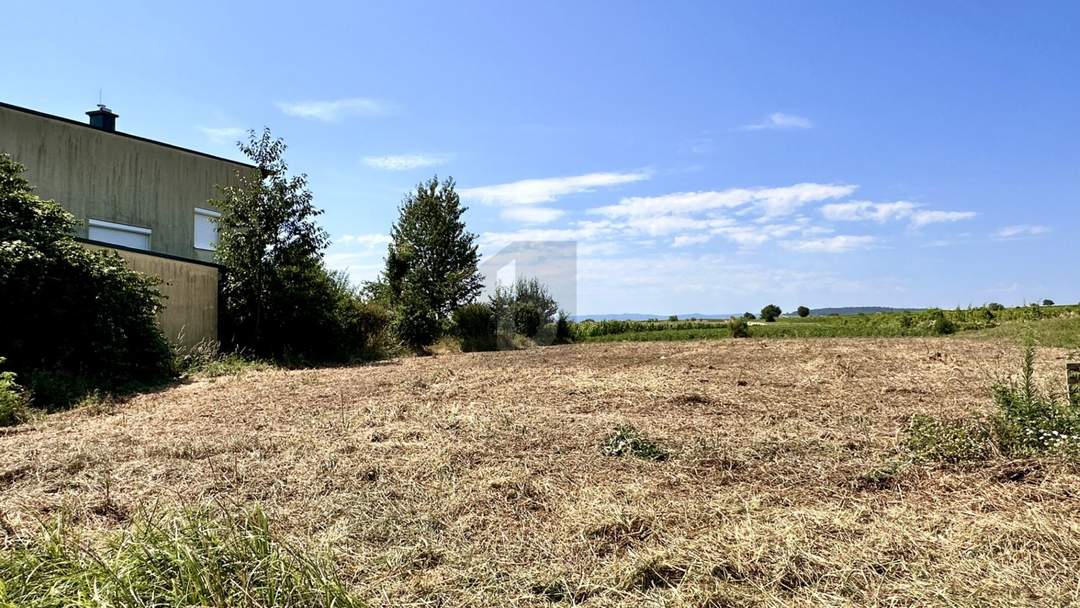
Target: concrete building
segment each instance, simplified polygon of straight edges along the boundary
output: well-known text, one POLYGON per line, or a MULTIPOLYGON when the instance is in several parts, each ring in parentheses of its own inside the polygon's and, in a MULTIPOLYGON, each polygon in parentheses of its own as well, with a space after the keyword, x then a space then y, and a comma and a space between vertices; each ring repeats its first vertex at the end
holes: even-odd
POLYGON ((160 322, 168 338, 188 344, 217 337, 219 267, 213 262, 218 210, 207 203, 218 195, 218 186, 236 184, 238 171, 256 171, 254 166, 116 131, 117 114, 102 106, 88 113, 89 121, 84 123, 0 102, 0 153, 7 153, 27 168, 26 177, 43 198, 55 200, 82 221, 75 236, 90 246, 116 249, 134 270, 162 277, 161 291, 168 299, 160 322))

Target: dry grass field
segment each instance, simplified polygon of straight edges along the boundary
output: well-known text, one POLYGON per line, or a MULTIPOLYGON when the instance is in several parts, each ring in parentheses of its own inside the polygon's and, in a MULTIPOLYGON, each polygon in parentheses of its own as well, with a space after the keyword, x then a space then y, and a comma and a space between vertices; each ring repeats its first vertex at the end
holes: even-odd
MULTIPOLYGON (((995 343, 937 339, 824 339, 820 340, 589 344, 511 352, 409 358, 361 367, 292 371, 271 370, 197 381, 120 403, 55 415, 0 435, 0 526, 8 537, 34 532, 43 521, 64 517, 91 534, 124 526, 141 512, 207 504, 229 509, 261 505, 278 533, 332 557, 351 591, 371 606, 526 606, 953 605, 1064 605, 1080 603, 1080 469, 1052 459, 957 466, 915 465, 877 476, 896 457, 905 423, 916 413, 947 415, 990 410, 990 383, 1016 369, 1020 349, 995 343), (631 424, 672 453, 663 462, 603 455, 600 447, 617 426, 631 424)), ((1040 350, 1040 373, 1061 375, 1065 352, 1040 350)))

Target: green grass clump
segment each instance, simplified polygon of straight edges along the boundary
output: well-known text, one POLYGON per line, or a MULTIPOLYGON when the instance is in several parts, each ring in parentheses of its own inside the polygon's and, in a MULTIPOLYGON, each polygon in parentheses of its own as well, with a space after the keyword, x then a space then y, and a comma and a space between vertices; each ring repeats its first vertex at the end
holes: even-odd
POLYGON ((605 455, 619 457, 628 455, 651 461, 666 461, 670 456, 669 452, 655 442, 646 437, 635 427, 628 425, 619 426, 611 435, 606 438, 602 447, 602 451, 605 455))
MULTIPOLYGON (((0 427, 13 426, 21 423, 29 419, 29 415, 25 391, 16 382, 16 375, 11 372, 0 371, 0 427)), ((6 360, 0 356, 0 366, 6 360)))
POLYGON ((362 605, 347 593, 328 562, 309 556, 271 534, 269 522, 259 510, 236 516, 211 517, 205 512, 187 511, 167 517, 147 518, 93 546, 75 534, 70 526, 60 524, 43 531, 38 537, 17 543, 0 552, 0 606, 32 608, 149 607, 164 608, 196 606, 262 608, 350 608, 362 605))
POLYGON ((246 371, 258 371, 268 369, 273 366, 265 361, 253 358, 242 352, 222 352, 217 342, 211 341, 202 341, 191 346, 177 348, 174 352, 174 363, 177 370, 181 373, 189 376, 196 375, 206 377, 216 377, 228 375, 237 375, 246 371))

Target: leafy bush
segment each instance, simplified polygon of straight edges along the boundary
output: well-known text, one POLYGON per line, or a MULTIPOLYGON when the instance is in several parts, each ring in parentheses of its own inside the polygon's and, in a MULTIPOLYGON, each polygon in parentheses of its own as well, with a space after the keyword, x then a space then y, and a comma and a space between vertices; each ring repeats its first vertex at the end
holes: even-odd
POLYGON ((498 286, 490 298, 490 305, 499 322, 500 332, 506 330, 532 338, 536 338, 541 329, 548 324, 556 321, 555 316, 558 311, 558 304, 550 294, 545 286, 534 278, 518 278, 510 287, 498 286))
POLYGON ((614 433, 606 438, 602 447, 602 451, 605 455, 619 457, 628 455, 647 460, 656 461, 663 461, 669 458, 670 454, 660 446, 640 433, 635 427, 628 425, 618 426, 614 433))
POLYGON ((1041 302, 1043 306, 1054 306, 1055 304, 1053 300, 1049 299, 1045 299, 1041 302))
POLYGON ((395 303, 392 312, 392 329, 406 344, 415 349, 422 350, 436 341, 442 333, 442 323, 435 309, 429 305, 427 298, 412 286, 408 286, 395 297, 395 303))
POLYGON ((760 315, 761 319, 767 322, 775 322, 782 313, 782 310, 777 306, 773 304, 769 304, 762 309, 760 315))
POLYGON ((750 312, 746 312, 743 314, 743 318, 749 321, 750 320, 756 320, 757 316, 750 312))
POLYGON ((573 342, 575 333, 574 323, 570 320, 569 315, 565 312, 560 311, 558 315, 555 327, 555 343, 560 344, 567 344, 573 342))
MULTIPOLYGON (((26 403, 27 399, 24 391, 16 382, 16 374, 6 371, 0 371, 0 427, 14 426, 23 422, 28 418, 26 403)), ((0 356, 0 366, 6 360, 0 356)))
POLYGON ((811 311, 808 307, 804 306, 799 306, 797 309, 798 316, 804 318, 810 315, 811 311))
POLYGON ((496 321, 494 313, 490 305, 479 303, 466 305, 456 310, 453 315, 453 323, 454 333, 461 341, 462 350, 467 352, 492 350, 496 348, 496 321))
POLYGON ((271 532, 269 521, 259 510, 241 515, 212 516, 204 512, 193 511, 139 519, 127 530, 112 533, 108 541, 95 548, 64 524, 44 530, 39 537, 7 546, 0 554, 0 605, 30 608, 125 606, 231 606, 303 608, 359 608, 363 604, 348 593, 328 560, 306 554, 299 548, 281 540, 271 532))
POLYGON ((47 376, 63 380, 64 386, 114 388, 133 383, 159 381, 172 373, 170 347, 155 323, 162 299, 156 288, 158 280, 131 271, 115 252, 90 250, 76 242, 72 236, 77 221, 56 203, 38 198, 22 175, 23 168, 5 155, 0 155, 0 294, 0 316, 4 321, 4 330, 0 334, 0 351, 8 357, 10 366, 29 385, 37 403, 44 407, 64 406, 80 396, 34 385, 36 378, 47 376))
POLYGON ((956 332, 956 324, 945 315, 944 311, 937 309, 932 309, 926 312, 930 322, 931 332, 936 335, 948 335, 956 332))
POLYGON ((1007 308, 1003 305, 996 302, 992 302, 986 305, 986 307, 988 310, 996 312, 997 311, 1001 311, 1007 308))
POLYGON ((744 318, 732 317, 729 322, 729 327, 732 338, 746 338, 750 337, 750 329, 748 321, 744 318))

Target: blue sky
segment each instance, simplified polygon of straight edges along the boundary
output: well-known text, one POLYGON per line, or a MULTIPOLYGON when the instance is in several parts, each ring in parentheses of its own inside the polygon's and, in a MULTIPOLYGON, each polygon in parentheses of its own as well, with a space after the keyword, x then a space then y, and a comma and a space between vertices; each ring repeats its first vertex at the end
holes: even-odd
POLYGON ((807 305, 963 306, 991 301, 1080 300, 1080 265, 1075 262, 1080 181, 1080 3, 905 2, 725 3, 714 2, 381 3, 162 3, 118 1, 99 8, 83 3, 21 2, 5 7, 5 60, 0 68, 0 100, 82 120, 99 96, 119 114, 119 130, 236 158, 234 140, 246 129, 267 126, 288 142, 291 168, 306 172, 334 243, 326 260, 359 280, 375 278, 402 193, 433 173, 454 176, 468 205, 467 221, 488 254, 519 240, 568 239, 578 241, 578 313, 728 311, 807 305))

